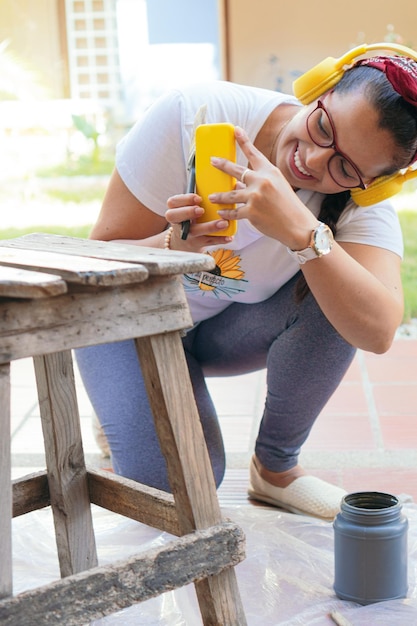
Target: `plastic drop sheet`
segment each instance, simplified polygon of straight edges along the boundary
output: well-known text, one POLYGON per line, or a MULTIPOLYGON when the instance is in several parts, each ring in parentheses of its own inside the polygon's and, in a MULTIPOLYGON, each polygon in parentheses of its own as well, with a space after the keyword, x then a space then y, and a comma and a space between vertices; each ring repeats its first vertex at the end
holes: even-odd
MULTIPOLYGON (((409 589, 407 598, 364 606, 338 599, 333 590, 334 559, 333 554, 333 523, 283 512, 276 509, 249 505, 222 509, 224 515, 239 524, 246 534, 246 559, 235 568, 248 626, 323 626, 335 624, 331 614, 342 616, 351 626, 403 626, 417 624, 417 504, 405 503, 402 510, 409 520, 408 543, 409 560, 408 571, 409 589)), ((51 509, 45 509, 13 519, 13 569, 15 594, 59 579, 59 573, 51 509)), ((193 585, 188 585, 92 622, 91 626, 200 626, 202 622, 193 585)), ((93 516, 99 561, 99 565, 105 565, 171 541, 173 536, 93 506, 93 516)))

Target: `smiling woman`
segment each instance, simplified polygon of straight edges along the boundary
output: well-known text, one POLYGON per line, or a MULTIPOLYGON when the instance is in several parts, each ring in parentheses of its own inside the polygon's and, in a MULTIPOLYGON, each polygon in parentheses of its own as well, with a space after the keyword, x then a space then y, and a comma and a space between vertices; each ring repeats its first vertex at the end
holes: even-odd
MULTIPOLYGON (((172 90, 152 105, 118 145, 115 168, 91 237, 163 248, 167 241, 171 249, 211 254, 216 265, 210 278, 207 272, 183 275, 183 283, 195 326, 182 339, 217 484, 221 483, 225 468, 225 453, 215 410, 206 383, 207 376, 230 376, 267 368, 267 389, 264 412, 250 469, 249 496, 296 512, 332 519, 338 510, 344 491, 308 475, 298 463, 299 452, 316 418, 342 379, 358 347, 375 353, 387 350, 402 319, 403 309, 400 269, 403 246, 397 214, 389 200, 354 202, 349 191, 367 194, 382 175, 411 165, 417 149, 417 110, 383 69, 353 63, 350 69, 341 71, 335 84, 321 86, 313 99, 304 104, 291 95, 220 81, 172 90), (213 154, 211 165, 239 181, 231 192, 214 188, 209 196, 211 203, 238 208, 218 210, 219 218, 205 223, 196 218, 202 215, 201 199, 193 189, 188 190, 188 160, 193 147, 193 129, 196 112, 204 105, 207 111, 206 123, 233 123, 238 150, 235 163, 213 154), (236 236, 221 235, 225 218, 238 220, 236 236), (187 239, 181 237, 181 223, 190 222, 187 239)), ((156 437, 134 344, 122 343, 78 351, 77 358, 85 386, 108 439, 115 472, 161 489, 171 489, 156 437)), ((410 66, 414 73, 416 53, 410 51, 410 66)))

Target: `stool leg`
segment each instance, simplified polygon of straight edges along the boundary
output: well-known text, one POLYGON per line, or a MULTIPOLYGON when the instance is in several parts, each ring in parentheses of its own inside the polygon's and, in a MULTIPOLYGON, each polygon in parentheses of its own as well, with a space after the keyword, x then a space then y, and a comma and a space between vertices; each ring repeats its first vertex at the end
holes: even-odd
POLYGON ((11 537, 12 533, 12 497, 11 474, 11 448, 10 401, 10 363, 0 364, 0 599, 12 595, 12 541, 11 537))
MULTIPOLYGON (((192 388, 187 365, 179 332, 173 332, 135 340, 161 447, 167 463, 167 470, 176 505, 181 530, 184 534, 220 523, 222 519, 211 465, 192 388)), ((212 626, 222 624, 244 626, 246 622, 237 585, 234 569, 232 567, 218 574, 195 584, 204 624, 212 626)))
POLYGON ((59 562, 62 577, 77 573, 97 565, 97 559, 82 441, 71 351, 70 350, 46 355, 34 357, 34 362, 43 432, 50 494, 54 520, 59 562))

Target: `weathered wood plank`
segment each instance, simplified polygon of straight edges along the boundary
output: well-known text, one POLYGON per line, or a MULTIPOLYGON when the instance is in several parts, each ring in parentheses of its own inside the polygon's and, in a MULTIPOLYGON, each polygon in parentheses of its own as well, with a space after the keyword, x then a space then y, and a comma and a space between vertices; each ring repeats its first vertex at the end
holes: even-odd
POLYGON ((34 357, 34 363, 42 425, 51 504, 53 512, 56 538, 61 576, 67 576, 95 566, 97 559, 81 433, 71 352, 64 351, 58 353, 34 357))
MULTIPOLYGON (((245 556, 245 540, 241 529, 230 521, 207 529, 195 532, 176 539, 163 547, 159 547, 110 566, 100 567, 65 578, 43 587, 23 593, 13 598, 0 601, 0 623, 4 626, 21 626, 26 623, 47 626, 61 624, 68 626, 80 626, 155 596, 209 576, 214 576, 242 561, 245 556)), ((243 626, 246 622, 237 620, 215 621, 212 616, 205 624, 212 625, 243 626)))
POLYGON ((12 481, 13 499, 13 517, 17 517, 24 514, 43 508, 50 505, 50 497, 47 474, 46 470, 42 470, 19 478, 12 481))
POLYGON ((0 598, 9 596, 12 592, 12 562, 11 525, 12 503, 11 474, 11 447, 10 440, 11 436, 10 427, 10 363, 6 363, 0 366, 0 598))
POLYGON ((195 587, 204 626, 216 626, 223 624, 238 626, 246 626, 247 622, 240 594, 235 571, 233 568, 228 568, 216 575, 206 578, 195 583, 195 587))
POLYGON ((183 288, 178 277, 167 276, 147 280, 143 283, 111 289, 93 289, 89 292, 71 293, 48 299, 9 301, 0 302, 0 362, 68 349, 143 336, 144 335, 188 328, 193 325, 183 288))
POLYGON ((92 503, 129 518, 177 536, 181 534, 173 496, 169 494, 103 470, 88 468, 87 474, 90 499, 92 503))
POLYGON ((218 501, 213 473, 191 384, 182 343, 177 332, 168 334, 136 339, 137 349, 159 440, 167 465, 168 474, 178 513, 182 533, 215 525, 222 519, 218 501))
MULTIPOLYGON (((87 481, 91 503, 113 512, 177 536, 181 534, 179 528, 173 495, 158 490, 104 470, 87 468, 87 481)), ((12 481, 13 493, 13 518, 45 507, 50 505, 50 496, 46 469, 38 472, 21 477, 12 481)))
POLYGON ((10 267, 0 266, 0 297, 27 298, 35 298, 55 296, 61 294, 66 293, 67 287, 65 281, 54 275, 10 267))
POLYGON ((66 254, 111 260, 123 262, 129 262, 143 264, 148 270, 151 275, 182 274, 195 271, 210 270, 215 267, 215 263, 211 255, 158 249, 113 242, 98 241, 40 233, 36 233, 10 240, 3 240, 0 245, 13 248, 51 251, 66 254))
POLYGON ((68 282, 90 285, 113 286, 141 282, 149 277, 148 271, 143 265, 107 260, 72 255, 60 254, 54 252, 22 249, 15 249, 3 246, 4 241, 0 244, 0 265, 26 269, 39 272, 45 271, 51 274, 57 274, 68 282))
MULTIPOLYGON (((213 473, 193 393, 183 348, 178 332, 136 339, 136 345, 147 390, 154 416, 155 426, 167 466, 168 476, 175 500, 180 528, 184 533, 218 524, 221 517, 213 473), (178 371, 181 372, 181 385, 178 380, 178 371)), ((214 576, 196 583, 196 590, 205 626, 220 624, 237 624, 244 626, 246 621, 237 585, 236 574, 233 567, 224 572, 219 580, 214 576)))

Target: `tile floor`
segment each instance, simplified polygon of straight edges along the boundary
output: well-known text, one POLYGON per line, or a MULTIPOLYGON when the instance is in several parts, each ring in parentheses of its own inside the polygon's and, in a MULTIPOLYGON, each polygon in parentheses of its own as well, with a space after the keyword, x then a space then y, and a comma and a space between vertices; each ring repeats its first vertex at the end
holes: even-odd
MULTIPOLYGON (((317 421, 303 450, 301 460, 304 466, 320 477, 340 485, 349 491, 375 490, 408 495, 417 503, 417 338, 397 338, 387 354, 380 355, 358 352, 340 387, 330 400, 317 421)), ((252 452, 264 401, 265 371, 231 379, 210 379, 210 386, 220 416, 227 453, 228 468, 225 480, 219 492, 220 502, 227 506, 246 503, 247 469, 252 452)), ((12 363, 12 452, 13 478, 44 467, 43 445, 32 362, 29 358, 12 363)), ((110 462, 101 457, 92 432, 91 407, 76 370, 76 379, 84 446, 87 462, 105 467, 110 462)))

